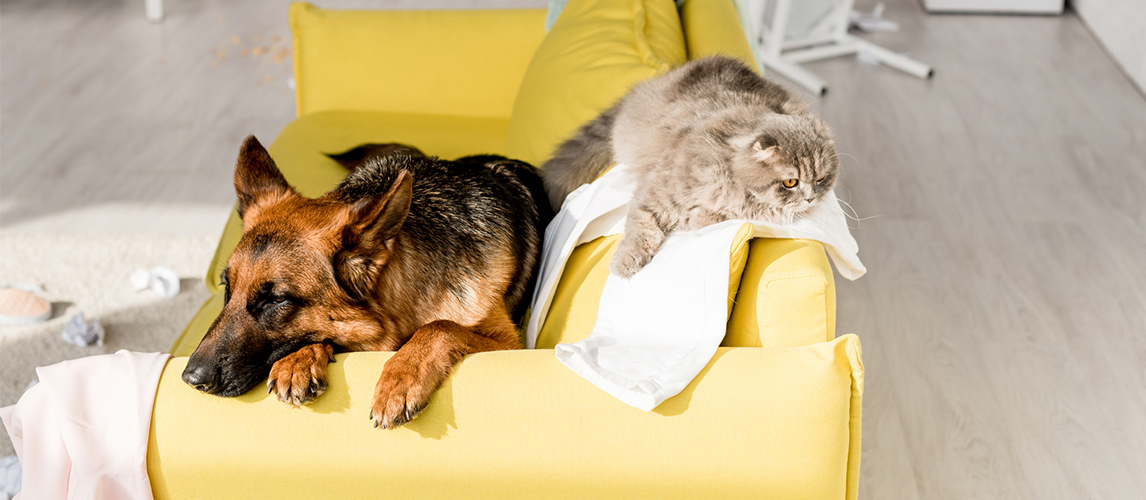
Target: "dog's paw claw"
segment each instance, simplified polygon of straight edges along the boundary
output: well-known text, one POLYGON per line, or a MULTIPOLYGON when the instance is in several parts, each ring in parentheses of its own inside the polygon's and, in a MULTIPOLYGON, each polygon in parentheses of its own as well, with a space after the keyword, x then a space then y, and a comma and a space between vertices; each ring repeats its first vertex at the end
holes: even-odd
POLYGON ((393 366, 388 364, 378 382, 372 404, 371 417, 374 421, 376 427, 387 429, 397 428, 413 420, 427 407, 431 395, 445 375, 440 378, 432 377, 427 381, 418 369, 403 369, 399 363, 393 366))
POLYGON ((314 344, 303 348, 277 361, 272 367, 268 382, 268 393, 274 393, 280 401, 295 407, 301 406, 312 402, 328 388, 326 377, 326 365, 332 356, 333 348, 323 344, 314 344))

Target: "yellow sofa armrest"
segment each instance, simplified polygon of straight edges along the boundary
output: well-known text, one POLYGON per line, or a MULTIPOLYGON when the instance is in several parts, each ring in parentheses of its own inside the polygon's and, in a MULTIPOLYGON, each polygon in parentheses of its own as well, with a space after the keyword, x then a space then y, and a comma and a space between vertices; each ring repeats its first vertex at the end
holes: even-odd
POLYGON ((690 60, 710 55, 720 54, 741 59, 751 67, 759 68, 755 54, 744 32, 733 0, 687 0, 681 8, 682 27, 684 31, 690 60))
POLYGON ((621 403, 563 366, 550 350, 488 352, 467 356, 434 396, 423 413, 406 426, 391 430, 374 429, 367 418, 376 381, 391 353, 369 352, 342 354, 328 367, 329 389, 310 405, 294 409, 258 388, 238 398, 222 398, 198 392, 179 379, 187 358, 172 358, 161 376, 151 422, 147 467, 156 500, 183 498, 451 498, 542 499, 767 498, 854 499, 858 474, 863 373, 858 339, 852 334, 833 341, 795 348, 721 348, 700 375, 679 394, 646 413, 621 403))
POLYGON ((802 346, 832 340, 835 336, 836 304, 833 274, 822 243, 812 240, 760 238, 751 241, 748 261, 743 272, 723 346, 787 347, 802 346))
POLYGON ((509 118, 519 86, 532 55, 545 35, 545 9, 495 10, 419 10, 415 11, 327 10, 304 3, 293 3, 290 9, 290 22, 293 35, 297 109, 299 116, 327 110, 353 110, 495 118, 509 118))
MULTIPOLYGON (((821 242, 806 240, 757 238, 750 241, 746 252, 732 250, 731 278, 739 280, 730 283, 730 293, 734 294, 726 335, 721 345, 727 347, 794 347, 832 340, 835 336, 835 291, 832 270, 821 242)), ((578 246, 570 256, 537 339, 537 348, 552 348, 555 344, 577 342, 589 336, 595 326, 601 294, 609 272, 607 266, 622 235, 614 235, 596 239, 578 246)))

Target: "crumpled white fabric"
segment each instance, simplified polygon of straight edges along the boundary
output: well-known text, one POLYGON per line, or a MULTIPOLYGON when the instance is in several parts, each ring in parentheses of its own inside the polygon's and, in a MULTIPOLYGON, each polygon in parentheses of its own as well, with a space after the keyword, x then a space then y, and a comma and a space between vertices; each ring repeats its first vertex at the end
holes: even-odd
MULTIPOLYGON (((610 274, 606 281, 599 306, 598 319, 591 336, 580 342, 555 346, 556 355, 562 363, 603 390, 629 405, 648 411, 679 392, 706 366, 726 333, 730 246, 743 224, 753 224, 753 237, 797 238, 821 241, 841 276, 854 281, 867 271, 858 258, 858 246, 848 229, 846 217, 833 192, 828 194, 821 203, 787 226, 759 221, 728 221, 695 231, 671 233, 650 263, 629 280, 610 274)), ((633 186, 626 165, 618 165, 591 184, 585 185, 571 193, 546 231, 544 250, 526 332, 526 347, 534 348, 567 258, 576 246, 601 236, 622 233, 633 186)))
POLYGON ((151 413, 159 378, 170 355, 157 353, 139 353, 120 350, 114 354, 93 356, 36 368, 40 383, 29 389, 16 405, 0 408, 0 417, 12 441, 22 467, 21 490, 16 499, 97 499, 152 500, 146 461, 151 413))

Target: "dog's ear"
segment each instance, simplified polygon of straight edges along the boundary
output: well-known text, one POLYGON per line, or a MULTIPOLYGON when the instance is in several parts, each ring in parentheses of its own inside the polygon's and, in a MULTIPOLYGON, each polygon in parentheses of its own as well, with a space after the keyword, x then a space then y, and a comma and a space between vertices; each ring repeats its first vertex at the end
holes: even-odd
POLYGON ((395 236, 408 215, 412 198, 412 176, 407 170, 401 170, 386 194, 381 196, 359 201, 351 206, 351 221, 344 233, 344 249, 360 247, 367 252, 372 252, 395 236))
POLYGON ((357 202, 350 206, 350 221, 343 231, 343 250, 336 256, 334 264, 336 277, 346 290, 360 300, 370 295, 381 270, 389 258, 393 249, 393 241, 408 215, 412 198, 412 175, 403 169, 399 174, 388 191, 384 195, 357 202))
POLYGON ((234 184, 238 200, 238 212, 241 219, 250 207, 259 203, 264 200, 279 199, 295 194, 294 190, 287 182, 266 150, 253 135, 248 135, 242 144, 236 165, 234 184))

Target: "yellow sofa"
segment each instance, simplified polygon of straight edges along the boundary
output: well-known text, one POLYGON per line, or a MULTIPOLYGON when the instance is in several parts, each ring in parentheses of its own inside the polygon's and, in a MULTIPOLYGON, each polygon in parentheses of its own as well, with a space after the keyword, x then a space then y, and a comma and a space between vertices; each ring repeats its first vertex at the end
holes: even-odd
MULTIPOLYGON (((482 353, 464 358, 418 419, 396 430, 377 430, 367 418, 373 387, 390 352, 342 353, 329 368, 329 390, 313 404, 296 410, 258 390, 231 400, 202 394, 179 380, 187 359, 223 305, 218 275, 242 233, 236 214, 231 216, 206 279, 213 294, 175 344, 157 390, 149 442, 148 469, 155 498, 590 498, 857 498, 863 370, 855 335, 834 336, 835 300, 832 272, 821 245, 811 241, 761 239, 745 241, 730 253, 734 271, 728 334, 712 362, 682 393, 648 413, 624 405, 572 373, 554 358, 553 344, 584 339, 592 327, 615 236, 586 243, 575 251, 559 285, 535 350, 482 353)), ((447 159, 473 153, 502 153, 540 164, 558 140, 622 94, 629 85, 686 59, 717 53, 752 59, 731 0, 687 0, 679 12, 670 0, 573 0, 547 34, 544 10, 456 11, 330 11, 299 3, 291 7, 299 117, 282 131, 269 150, 289 181, 305 196, 319 196, 347 173, 323 155, 367 142, 405 142, 447 159)))

